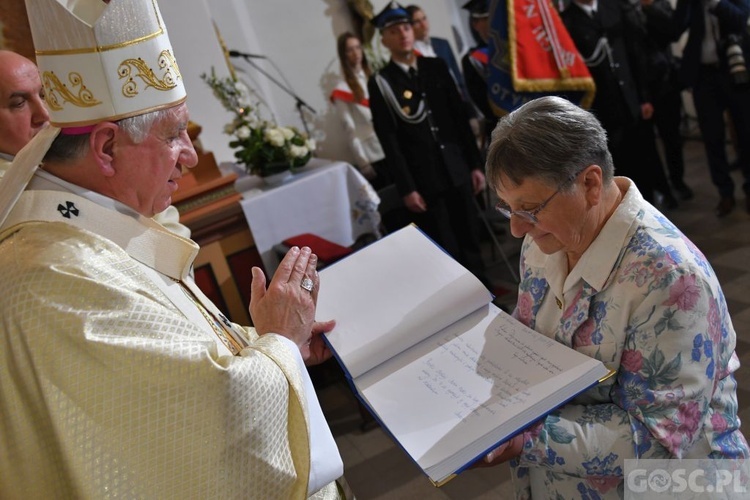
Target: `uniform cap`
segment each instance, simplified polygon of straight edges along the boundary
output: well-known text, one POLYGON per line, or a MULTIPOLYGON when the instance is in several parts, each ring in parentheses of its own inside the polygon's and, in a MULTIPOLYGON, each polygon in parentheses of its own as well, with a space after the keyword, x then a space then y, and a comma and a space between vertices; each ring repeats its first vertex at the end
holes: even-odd
POLYGON ((377 14, 372 20, 372 24, 381 31, 390 26, 398 24, 411 23, 411 18, 407 11, 402 6, 395 2, 389 2, 380 13, 377 14))
POLYGON ((461 7, 466 10, 467 10, 472 18, 481 18, 489 16, 489 0, 470 0, 461 7))

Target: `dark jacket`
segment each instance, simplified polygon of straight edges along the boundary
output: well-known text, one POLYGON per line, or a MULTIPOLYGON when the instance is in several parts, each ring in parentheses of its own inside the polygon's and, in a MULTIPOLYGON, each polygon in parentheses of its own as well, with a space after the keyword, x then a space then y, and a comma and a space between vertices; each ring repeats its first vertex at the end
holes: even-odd
POLYGON ((497 118, 490 105, 487 85, 488 73, 488 65, 472 55, 479 49, 486 49, 485 45, 471 48, 463 57, 461 63, 465 78, 468 94, 475 106, 480 110, 492 128, 497 118))
POLYGON ((401 109, 410 114, 414 113, 424 98, 429 112, 426 119, 418 123, 408 123, 400 118, 396 112, 389 107, 376 81, 376 76, 371 77, 368 86, 374 127, 379 140, 384 149, 389 166, 392 170, 399 193, 404 196, 416 190, 426 197, 469 182, 471 170, 481 167, 479 153, 466 116, 465 106, 445 62, 438 58, 417 57, 417 68, 418 72, 417 81, 413 82, 403 70, 392 61, 378 72, 390 85, 401 109))
POLYGON ((607 130, 623 127, 638 120, 641 114, 640 105, 650 100, 645 77, 645 60, 643 52, 642 32, 631 6, 619 0, 598 0, 598 8, 596 16, 592 18, 574 2, 560 15, 574 43, 584 59, 589 59, 595 51, 600 39, 606 36, 612 53, 612 62, 605 56, 597 65, 589 65, 589 69, 596 86, 596 95, 591 108, 607 130))
POLYGON ((430 42, 434 51, 435 51, 436 56, 444 60, 448 66, 450 72, 459 88, 459 92, 464 99, 468 99, 468 95, 466 89, 463 76, 449 42, 446 39, 434 37, 430 37, 430 42))
MULTIPOLYGON (((701 62, 701 47, 705 32, 705 15, 703 5, 703 0, 678 0, 675 10, 674 20, 677 33, 681 33, 689 28, 689 36, 683 52, 682 62, 680 72, 680 79, 683 85, 691 88, 696 82, 701 62)), ((717 48, 720 66, 727 71, 726 49, 725 42, 729 34, 743 34, 747 28, 747 20, 750 13, 750 0, 721 0, 712 12, 718 18, 719 34, 719 44, 717 48)), ((748 36, 743 35, 743 50, 746 60, 750 52, 748 36)))
POLYGON ((652 4, 641 9, 641 20, 643 24, 647 64, 647 81, 651 96, 655 100, 670 92, 674 91, 679 87, 678 80, 679 61, 672 52, 671 44, 679 38, 674 26, 674 11, 669 0, 654 0, 652 4))

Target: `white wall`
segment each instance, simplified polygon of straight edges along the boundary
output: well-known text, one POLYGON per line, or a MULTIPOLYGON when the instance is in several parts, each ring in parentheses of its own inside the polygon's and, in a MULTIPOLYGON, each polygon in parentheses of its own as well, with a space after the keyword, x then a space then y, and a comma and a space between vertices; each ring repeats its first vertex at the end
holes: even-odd
MULTIPOLYGON (((264 55, 267 59, 250 60, 274 78, 287 86, 317 112, 305 112, 305 118, 319 144, 317 156, 351 161, 352 157, 343 135, 341 125, 328 98, 340 74, 336 51, 336 36, 354 27, 347 0, 160 0, 161 9, 188 93, 191 118, 203 127, 201 141, 205 149, 213 151, 219 161, 230 161, 234 158, 227 144, 230 138, 221 131, 230 118, 200 78, 200 74, 215 68, 220 75, 229 73, 211 22, 215 22, 228 48, 244 52, 264 55)), ((275 119, 281 125, 291 125, 303 129, 303 124, 293 99, 243 59, 231 59, 238 73, 265 101, 269 109, 265 116, 275 119)), ((451 25, 460 15, 456 10, 456 0, 421 0, 420 4, 430 18, 432 35, 447 38, 456 46, 451 25)), ((370 0, 376 13, 384 7, 388 0, 370 0)))
POLYGON ((223 124, 231 120, 231 114, 225 111, 206 84, 200 78, 200 74, 211 71, 211 66, 215 66, 218 73, 225 76, 229 75, 229 69, 223 61, 223 54, 213 28, 206 0, 160 0, 159 6, 167 28, 188 96, 188 104, 192 120, 204 127, 199 139, 205 150, 213 151, 219 161, 232 160, 232 151, 228 146, 228 136, 223 133, 223 124))

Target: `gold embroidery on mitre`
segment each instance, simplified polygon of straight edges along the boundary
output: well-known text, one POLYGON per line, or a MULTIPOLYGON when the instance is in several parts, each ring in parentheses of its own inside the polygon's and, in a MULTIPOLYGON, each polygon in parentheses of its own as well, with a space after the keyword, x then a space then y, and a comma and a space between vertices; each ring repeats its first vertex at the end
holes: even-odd
POLYGON ((157 77, 153 70, 140 58, 136 59, 127 59, 120 63, 118 69, 119 79, 128 78, 122 89, 123 96, 130 98, 139 95, 138 85, 135 77, 140 78, 144 83, 146 88, 152 87, 157 90, 162 91, 169 91, 177 86, 177 81, 181 76, 175 60, 169 51, 165 49, 160 54, 158 61, 158 66, 163 72, 162 78, 157 77), (132 74, 134 69, 136 74, 132 74))
POLYGON ((164 30, 160 28, 158 31, 130 40, 108 45, 100 45, 89 47, 84 47, 73 49, 49 50, 36 50, 35 52, 37 56, 49 56, 68 55, 85 54, 101 52, 106 52, 123 48, 133 45, 136 45, 161 36, 164 35, 164 30))
POLYGON ((44 71, 42 77, 45 93, 45 101, 48 107, 54 111, 61 111, 63 108, 63 103, 68 102, 79 107, 92 107, 101 103, 85 85, 80 74, 76 72, 71 72, 68 77, 72 89, 78 89, 77 94, 60 81, 58 77, 52 71, 44 71))
MULTIPOLYGON (((37 50, 35 55, 63 55, 80 54, 100 52, 106 52, 111 50, 115 50, 142 43, 151 39, 159 37, 165 34, 165 30, 159 12, 156 0, 152 0, 153 19, 156 21, 158 29, 154 32, 135 38, 107 45, 100 45, 88 47, 83 47, 74 49, 52 50, 37 50)), ((101 0, 108 4, 111 0, 101 0)), ((145 17, 151 18, 150 15, 145 17)))
MULTIPOLYGON (((176 60, 169 50, 165 50, 160 54, 159 61, 159 66, 162 70, 169 66, 174 70, 174 76, 175 80, 173 80, 175 87, 176 85, 176 79, 181 79, 181 74, 176 60)), ((165 79, 173 77, 170 71, 165 77, 165 79)))

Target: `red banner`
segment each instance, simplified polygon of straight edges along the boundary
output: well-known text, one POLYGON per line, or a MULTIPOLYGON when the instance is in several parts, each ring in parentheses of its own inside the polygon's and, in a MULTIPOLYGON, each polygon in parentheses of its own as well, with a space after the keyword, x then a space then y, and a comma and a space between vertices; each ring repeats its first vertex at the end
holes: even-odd
POLYGON ((585 108, 589 107, 594 98, 595 86, 587 68, 563 24, 557 12, 548 0, 493 0, 491 11, 491 32, 488 88, 493 106, 499 115, 509 112, 530 100, 545 95, 560 95, 585 108))

